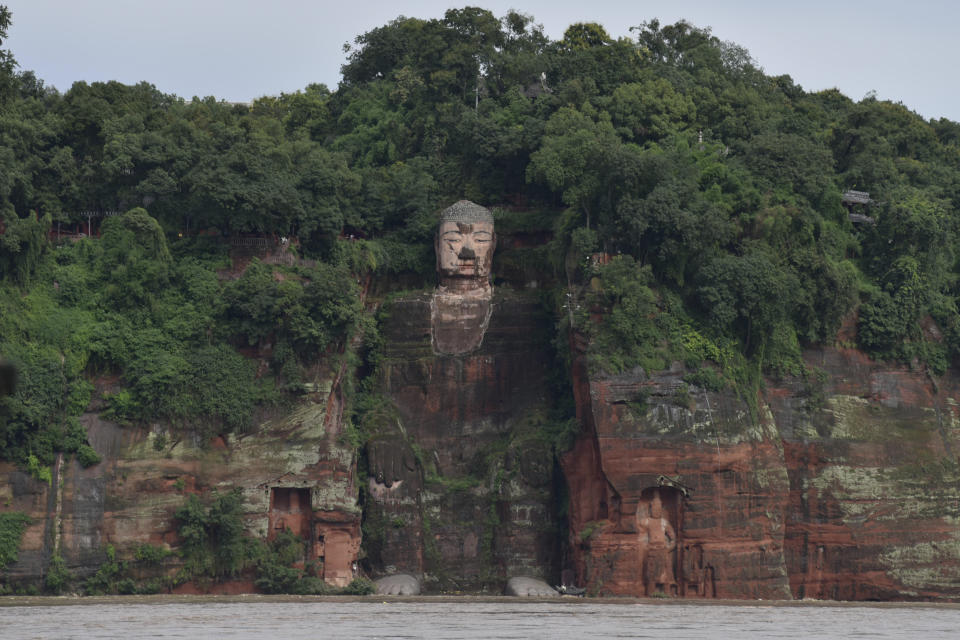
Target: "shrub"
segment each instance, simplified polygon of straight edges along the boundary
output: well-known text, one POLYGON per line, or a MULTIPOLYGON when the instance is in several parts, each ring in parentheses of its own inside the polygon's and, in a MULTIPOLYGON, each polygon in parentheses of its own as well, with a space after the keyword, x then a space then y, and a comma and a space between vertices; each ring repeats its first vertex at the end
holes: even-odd
POLYGON ((24 532, 31 519, 23 512, 10 512, 0 513, 0 572, 9 564, 17 561, 19 549, 24 532))
POLYGON ((72 578, 71 573, 67 570, 65 562, 59 554, 55 554, 51 559, 44 581, 44 590, 49 593, 54 594, 60 594, 68 584, 72 578))
POLYGON ((92 447, 86 444, 82 444, 77 450, 77 458, 80 464, 85 468, 98 464, 101 460, 100 456, 97 453, 92 447))
POLYGON ((286 566, 273 562, 263 562, 258 566, 255 586, 262 591, 270 594, 287 593, 295 593, 295 587, 302 577, 302 572, 295 568, 286 566))
POLYGON ((352 580, 347 587, 342 590, 345 595, 358 595, 362 596, 374 594, 376 592, 376 588, 372 581, 363 577, 357 577, 352 580))
POLYGON ((710 366, 705 366, 692 373, 685 375, 683 379, 687 383, 693 385, 715 392, 723 391, 728 385, 728 381, 720 372, 710 366))
POLYGON ((609 373, 617 373, 638 365, 651 371, 666 366, 663 331, 657 325, 656 319, 658 314, 657 297, 649 287, 652 277, 649 267, 639 267, 630 256, 619 256, 600 268, 599 288, 591 292, 587 301, 590 306, 607 311, 601 323, 588 325, 593 339, 590 352, 592 364, 609 373))
POLYGON ((126 568, 124 564, 117 562, 115 549, 112 545, 108 545, 105 549, 106 559, 98 569, 96 573, 85 581, 83 588, 86 595, 102 595, 118 592, 118 582, 122 573, 126 568))
POLYGON ((50 467, 41 464, 38 458, 32 454, 28 456, 27 463, 27 471, 33 478, 52 486, 52 473, 50 467))
POLYGON ((304 559, 305 542, 287 529, 269 543, 262 546, 262 554, 258 562, 255 583, 258 589, 266 593, 309 594, 330 594, 331 588, 321 579, 308 575, 308 571, 301 570, 291 565, 304 559))
POLYGON ((227 493, 216 495, 209 508, 205 508, 196 495, 190 495, 184 505, 175 512, 175 518, 181 522, 178 531, 181 541, 181 552, 184 559, 184 578, 189 579, 196 577, 219 578, 233 576, 251 564, 250 541, 243 535, 242 506, 242 494, 238 488, 227 493))
POLYGON ((134 559, 139 563, 150 566, 157 566, 166 558, 171 555, 170 551, 162 547, 146 544, 140 544, 135 550, 134 555, 134 559))

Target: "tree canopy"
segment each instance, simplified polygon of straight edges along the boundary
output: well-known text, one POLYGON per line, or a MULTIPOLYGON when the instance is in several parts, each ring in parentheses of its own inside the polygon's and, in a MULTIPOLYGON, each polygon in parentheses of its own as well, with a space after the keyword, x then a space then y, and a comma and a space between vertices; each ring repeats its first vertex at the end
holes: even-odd
MULTIPOLYGON (((103 409, 118 420, 168 419, 192 426, 211 414, 219 429, 243 429, 254 407, 282 400, 314 362, 362 321, 356 279, 363 272, 416 280, 431 272, 434 213, 463 196, 498 210, 502 221, 535 220, 552 241, 535 255, 557 288, 581 291, 605 320, 574 320, 592 336, 597 365, 611 369, 662 362, 666 356, 730 362, 731 352, 770 375, 798 370, 802 346, 833 342, 842 323, 857 324, 857 344, 875 356, 923 363, 936 375, 960 355, 957 210, 960 205, 960 123, 925 120, 899 104, 868 97, 856 103, 834 90, 808 93, 788 76, 766 76, 743 48, 685 22, 638 21, 629 38, 613 38, 597 23, 573 24, 558 42, 547 38, 531 16, 465 7, 432 19, 400 17, 357 37, 349 48, 336 91, 319 84, 245 105, 164 94, 148 83, 78 82, 61 94, 0 51, 0 355, 18 365, 22 384, 3 404, 2 456, 21 460, 78 445, 76 418, 87 408, 95 382, 115 378, 103 409), (294 238, 300 261, 296 267, 251 263, 242 273, 225 276, 229 238, 294 238), (841 197, 848 188, 870 192, 870 222, 852 222, 841 197), (63 244, 51 230, 91 230, 94 214, 100 236, 63 244), (243 351, 268 343, 273 351, 265 374, 243 351), (590 265, 593 252, 615 257, 608 266, 590 265)), ((12 27, 10 11, 0 6, 0 45, 12 27)))

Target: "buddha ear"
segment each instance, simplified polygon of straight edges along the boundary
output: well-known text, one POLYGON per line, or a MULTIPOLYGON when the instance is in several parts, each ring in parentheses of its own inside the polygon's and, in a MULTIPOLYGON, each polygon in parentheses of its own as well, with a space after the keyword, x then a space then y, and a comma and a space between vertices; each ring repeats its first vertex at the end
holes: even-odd
POLYGON ((491 251, 495 250, 497 242, 497 236, 495 232, 493 232, 491 236, 491 251))

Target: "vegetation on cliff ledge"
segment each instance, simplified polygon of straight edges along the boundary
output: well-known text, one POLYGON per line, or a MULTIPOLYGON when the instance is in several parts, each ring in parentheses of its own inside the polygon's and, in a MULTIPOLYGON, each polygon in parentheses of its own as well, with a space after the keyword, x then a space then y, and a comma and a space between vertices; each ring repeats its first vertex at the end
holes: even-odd
MULTIPOLYGON (((901 105, 867 96, 856 102, 833 90, 808 93, 786 76, 766 76, 745 50, 685 21, 666 26, 640 15, 630 38, 613 39, 597 24, 572 25, 560 41, 548 39, 532 18, 512 11, 501 19, 470 6, 435 19, 400 18, 355 38, 336 91, 320 85, 243 105, 165 95, 149 84, 77 83, 63 94, 17 66, 11 52, 0 52, 0 353, 21 370, 17 392, 0 401, 0 459, 50 464, 56 451, 80 453, 87 444, 78 417, 93 410, 122 422, 156 421, 209 434, 246 429, 260 408, 289 400, 321 358, 334 355, 362 316, 357 276, 365 272, 418 284, 430 279, 435 211, 462 196, 497 209, 498 223, 549 242, 530 254, 511 254, 509 272, 551 274, 555 313, 591 337, 593 362, 608 371, 709 361, 696 380, 714 386, 801 370, 801 346, 835 341, 842 323, 857 319, 856 345, 879 357, 902 359, 941 373, 960 351, 956 210, 960 204, 960 123, 924 120, 901 105), (285 249, 276 264, 230 259, 230 247, 262 241, 285 249), (869 192, 873 203, 852 219, 841 198, 848 188, 869 192)), ((0 44, 11 24, 2 11, 0 44)))
POLYGON ((4 570, 7 565, 17 560, 19 548, 23 534, 31 519, 26 514, 19 512, 0 513, 0 571, 4 570))

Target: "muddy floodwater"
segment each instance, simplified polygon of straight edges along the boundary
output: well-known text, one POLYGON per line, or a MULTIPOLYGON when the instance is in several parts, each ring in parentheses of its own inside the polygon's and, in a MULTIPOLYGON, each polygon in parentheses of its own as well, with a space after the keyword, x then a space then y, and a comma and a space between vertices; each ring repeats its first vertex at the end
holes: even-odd
POLYGON ((32 599, 0 598, 0 638, 180 638, 385 639, 396 638, 463 639, 511 638, 556 640, 598 638, 716 639, 805 638, 908 638, 912 640, 960 638, 960 608, 953 606, 870 605, 722 604, 679 604, 644 601, 602 602, 572 599, 533 602, 504 599, 447 598, 391 599, 372 597, 360 600, 300 599, 267 599, 257 596, 229 598, 32 599))

